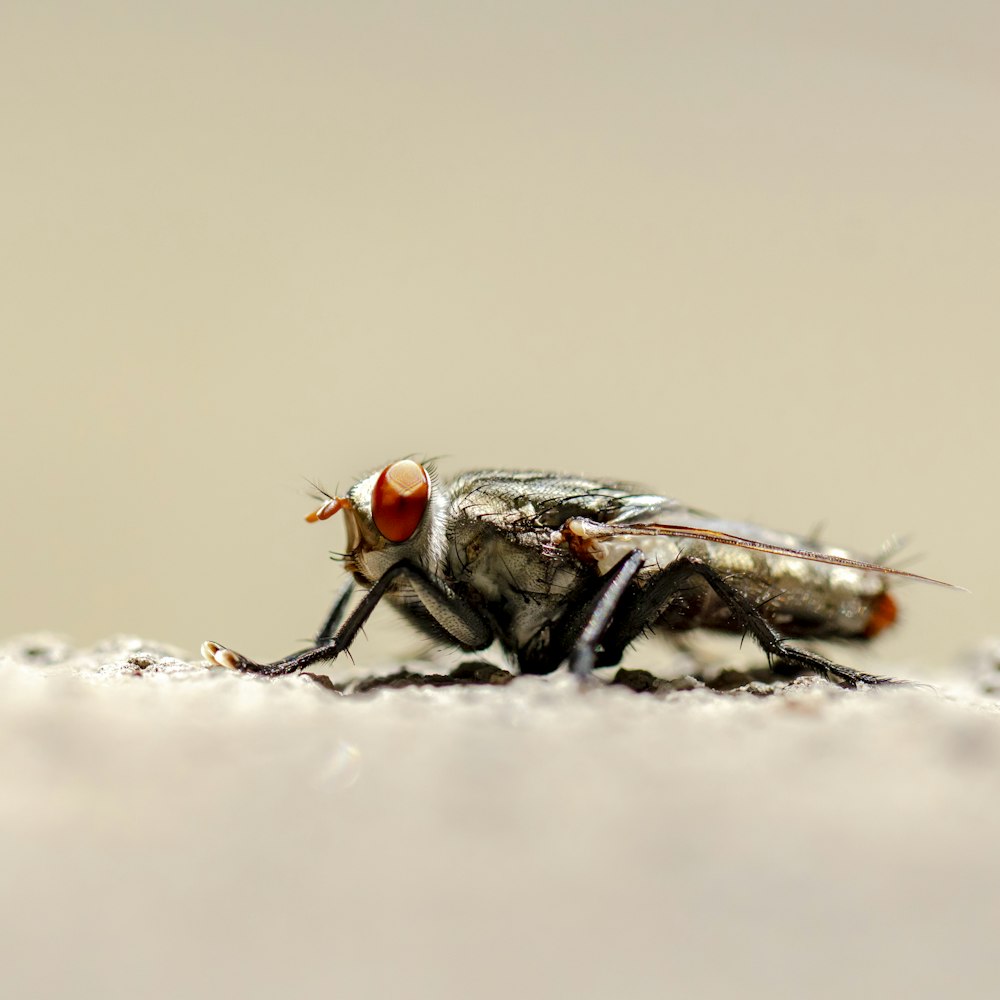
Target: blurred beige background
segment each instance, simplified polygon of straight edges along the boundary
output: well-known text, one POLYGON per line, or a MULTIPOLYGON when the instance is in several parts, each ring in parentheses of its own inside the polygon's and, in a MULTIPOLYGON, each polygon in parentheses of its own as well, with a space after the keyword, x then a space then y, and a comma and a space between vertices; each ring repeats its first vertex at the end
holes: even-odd
MULTIPOLYGON (((968 586, 972 595, 907 587, 904 626, 883 643, 884 656, 942 665, 999 628, 995 538, 1000 219, 1000 14, 993 3, 699 5, 275 3, 7 3, 0 18, 0 244, 5 488, 0 503, 6 576, 0 633, 57 628, 84 642, 125 630, 192 648, 209 636, 258 657, 286 653, 317 626, 341 577, 325 553, 341 544, 340 526, 307 527, 307 476, 331 488, 406 452, 443 456, 443 471, 484 465, 549 467, 635 479, 708 509, 797 531, 825 521, 828 539, 871 553, 893 532, 912 536, 913 568, 968 586)), ((410 640, 386 620, 356 650, 362 662, 410 640)))

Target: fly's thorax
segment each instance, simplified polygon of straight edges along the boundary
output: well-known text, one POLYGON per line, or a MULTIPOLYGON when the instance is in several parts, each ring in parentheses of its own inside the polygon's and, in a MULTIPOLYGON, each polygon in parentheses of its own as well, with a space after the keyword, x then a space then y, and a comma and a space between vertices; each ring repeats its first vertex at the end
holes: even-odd
POLYGON ((458 511, 449 524, 447 562, 449 574, 454 585, 487 614, 497 636, 508 649, 522 649, 570 609, 582 582, 593 575, 592 568, 574 558, 557 533, 544 529, 514 531, 496 518, 481 518, 458 511))
POLYGON ((537 600, 543 597, 559 601, 590 570, 573 557, 559 534, 546 529, 514 533, 500 530, 487 521, 454 518, 450 526, 446 559, 451 578, 467 583, 490 600, 505 592, 521 591, 532 594, 537 600))
POLYGON ((379 525, 377 515, 384 476, 395 466, 389 466, 357 482, 348 492, 345 510, 347 529, 347 566, 354 573, 370 583, 376 582, 387 569, 404 559, 419 565, 437 576, 444 556, 448 499, 433 470, 418 466, 426 475, 428 485, 425 508, 408 537, 396 540, 386 535, 386 524, 379 525))

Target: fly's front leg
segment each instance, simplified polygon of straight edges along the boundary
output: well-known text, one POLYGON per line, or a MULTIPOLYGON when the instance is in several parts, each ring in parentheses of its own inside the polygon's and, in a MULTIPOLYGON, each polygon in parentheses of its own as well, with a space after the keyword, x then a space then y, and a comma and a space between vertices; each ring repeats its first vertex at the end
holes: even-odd
POLYGON ((692 577, 700 577, 710 586, 729 609, 738 625, 750 633, 767 655, 811 672, 816 672, 847 687, 855 687, 860 683, 872 685, 894 683, 891 679, 856 671, 839 665, 815 653, 796 648, 763 618, 757 606, 709 565, 693 558, 680 557, 665 568, 643 588, 641 594, 625 615, 620 615, 614 622, 604 643, 608 662, 616 662, 624 648, 646 628, 653 625, 676 595, 692 577))
POLYGON ((350 595, 342 592, 322 629, 314 647, 267 664, 258 663, 214 642, 205 642, 202 647, 202 655, 210 661, 224 667, 267 676, 278 676, 292 673, 318 662, 332 660, 348 649, 379 602, 394 583, 401 578, 408 581, 427 610, 458 645, 468 649, 484 649, 492 640, 492 633, 488 625, 477 612, 420 567, 407 561, 399 561, 383 573, 332 638, 326 633, 336 627, 334 623, 343 613, 350 595))
POLYGON ((300 657, 318 650, 328 650, 334 640, 337 630, 343 619, 355 588, 354 580, 349 577, 338 594, 331 609, 316 636, 312 646, 305 650, 269 664, 258 664, 235 652, 212 642, 203 643, 201 651, 203 656, 210 661, 218 665, 247 672, 254 672, 266 675, 278 675, 294 672, 299 666, 287 666, 293 662, 297 664, 300 657))

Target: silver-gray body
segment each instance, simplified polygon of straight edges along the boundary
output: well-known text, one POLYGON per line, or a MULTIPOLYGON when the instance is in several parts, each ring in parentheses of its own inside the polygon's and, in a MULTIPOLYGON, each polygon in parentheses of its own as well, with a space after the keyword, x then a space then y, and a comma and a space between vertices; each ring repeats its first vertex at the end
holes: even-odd
MULTIPOLYGON (((752 525, 721 520, 632 486, 547 473, 485 470, 461 474, 446 485, 448 500, 443 519, 445 540, 440 565, 426 567, 486 617, 504 646, 514 652, 533 642, 572 607, 577 596, 592 591, 594 578, 604 574, 633 549, 641 549, 646 561, 634 584, 640 588, 648 585, 658 572, 682 555, 710 565, 759 607, 765 618, 787 635, 842 638, 863 637, 876 599, 886 590, 884 579, 875 573, 744 549, 730 544, 667 537, 628 535, 629 524, 676 524, 722 531, 770 544, 844 556, 845 550, 822 547, 808 539, 752 525), (622 527, 622 534, 592 542, 584 555, 567 543, 561 529, 571 517, 622 527)), ((731 612, 703 580, 694 579, 682 589, 661 614, 656 625, 674 631, 700 628, 731 629, 731 612)), ((404 591, 396 599, 412 607, 413 595, 404 591)))

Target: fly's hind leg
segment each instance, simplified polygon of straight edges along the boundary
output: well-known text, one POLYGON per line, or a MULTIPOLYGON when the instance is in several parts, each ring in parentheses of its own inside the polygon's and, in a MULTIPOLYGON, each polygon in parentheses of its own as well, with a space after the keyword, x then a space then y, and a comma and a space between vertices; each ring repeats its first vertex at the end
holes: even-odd
POLYGON ((692 577, 699 577, 707 583, 729 609, 737 624, 751 634, 770 659, 781 661, 798 671, 815 672, 846 687, 853 688, 862 683, 871 685, 898 683, 890 679, 854 670, 835 663, 815 653, 792 646, 761 614, 757 606, 709 565, 693 558, 680 557, 665 568, 641 589, 634 601, 623 606, 604 636, 602 662, 616 663, 626 646, 659 618, 670 602, 692 577))

